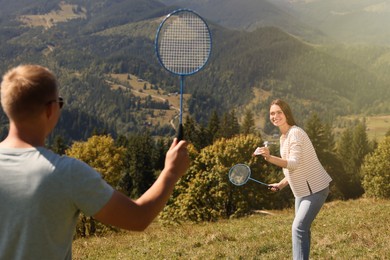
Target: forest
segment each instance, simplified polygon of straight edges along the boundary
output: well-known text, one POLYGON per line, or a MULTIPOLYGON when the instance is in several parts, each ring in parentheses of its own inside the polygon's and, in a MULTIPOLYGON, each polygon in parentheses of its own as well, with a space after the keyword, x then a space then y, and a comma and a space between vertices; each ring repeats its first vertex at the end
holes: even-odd
MULTIPOLYGON (((162 4, 158 1, 101 1, 97 4, 92 4, 88 1, 69 1, 74 7, 74 13, 86 10, 87 18, 71 19, 66 22, 60 22, 49 28, 27 26, 17 19, 22 15, 44 14, 59 9, 60 2, 52 0, 43 8, 41 3, 26 2, 21 9, 21 3, 6 3, 1 14, 0 40, 0 70, 2 74, 9 68, 21 63, 38 63, 52 69, 58 77, 66 104, 61 121, 57 130, 69 144, 74 140, 84 140, 97 130, 104 131, 113 135, 141 133, 148 129, 153 136, 173 135, 174 131, 168 122, 161 125, 145 126, 145 119, 150 110, 157 106, 130 93, 119 90, 113 90, 107 82, 110 73, 128 73, 143 79, 167 92, 177 92, 179 80, 165 71, 158 63, 154 50, 154 38, 159 23, 164 15, 174 8, 162 4)), ((214 110, 221 117, 225 111, 235 109, 240 122, 248 105, 258 117, 266 117, 268 103, 275 98, 282 98, 289 102, 301 124, 306 120, 311 112, 316 112, 325 122, 335 122, 339 116, 356 115, 388 114, 390 110, 389 103, 388 73, 384 66, 379 66, 379 62, 385 63, 389 47, 366 46, 313 45, 273 27, 264 27, 251 32, 226 29, 209 21, 213 41, 211 59, 202 72, 186 79, 186 93, 191 95, 185 108, 198 124, 206 124, 214 110), (260 91, 263 95, 255 97, 255 91, 260 91)), ((6 132, 7 121, 0 111, 1 136, 6 132)), ((268 125, 263 123, 259 127, 268 135, 268 125)))

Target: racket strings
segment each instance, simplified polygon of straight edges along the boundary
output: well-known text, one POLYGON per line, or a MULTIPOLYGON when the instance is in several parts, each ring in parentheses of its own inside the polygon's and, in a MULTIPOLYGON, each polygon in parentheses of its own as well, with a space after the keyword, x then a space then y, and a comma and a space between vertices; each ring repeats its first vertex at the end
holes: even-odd
POLYGON ((250 171, 245 167, 236 166, 231 172, 230 171, 229 177, 231 181, 232 182, 237 185, 241 185, 245 183, 248 179, 250 174, 250 171))
POLYGON ((170 17, 171 21, 167 22, 165 27, 161 33, 159 48, 160 58, 166 68, 175 73, 180 74, 190 74, 195 72, 201 68, 204 65, 208 58, 211 46, 211 41, 209 31, 207 26, 201 18, 190 12, 184 12, 174 17, 170 17))

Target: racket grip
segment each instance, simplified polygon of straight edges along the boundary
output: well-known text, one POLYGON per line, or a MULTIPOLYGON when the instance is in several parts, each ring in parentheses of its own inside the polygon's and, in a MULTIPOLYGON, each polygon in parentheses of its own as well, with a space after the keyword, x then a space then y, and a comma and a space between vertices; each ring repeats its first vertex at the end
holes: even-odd
POLYGON ((177 137, 178 141, 181 141, 183 138, 183 125, 181 124, 179 124, 178 133, 177 137))
POLYGON ((268 185, 268 189, 271 190, 273 187, 275 190, 276 191, 280 191, 280 189, 278 187, 270 185, 268 185))

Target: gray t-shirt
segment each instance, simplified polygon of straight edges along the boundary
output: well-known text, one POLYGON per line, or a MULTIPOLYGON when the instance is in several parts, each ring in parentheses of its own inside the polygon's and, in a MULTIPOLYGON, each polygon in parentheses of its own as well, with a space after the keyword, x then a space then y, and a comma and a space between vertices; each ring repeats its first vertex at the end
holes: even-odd
POLYGON ((112 187, 105 182, 97 172, 86 164, 73 158, 58 155, 44 148, 10 149, 0 148, 0 259, 71 259, 72 249, 72 240, 80 211, 89 216, 96 214, 110 199, 114 191, 112 187))

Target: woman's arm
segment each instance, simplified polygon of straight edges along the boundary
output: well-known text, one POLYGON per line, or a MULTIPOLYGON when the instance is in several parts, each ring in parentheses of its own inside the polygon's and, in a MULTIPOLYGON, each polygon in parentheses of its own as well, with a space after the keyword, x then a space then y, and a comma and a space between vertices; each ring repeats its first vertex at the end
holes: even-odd
POLYGON ((264 159, 270 163, 274 164, 274 165, 284 168, 288 167, 287 166, 287 160, 281 158, 276 156, 271 155, 270 156, 269 151, 267 147, 268 153, 268 155, 263 155, 264 159))

